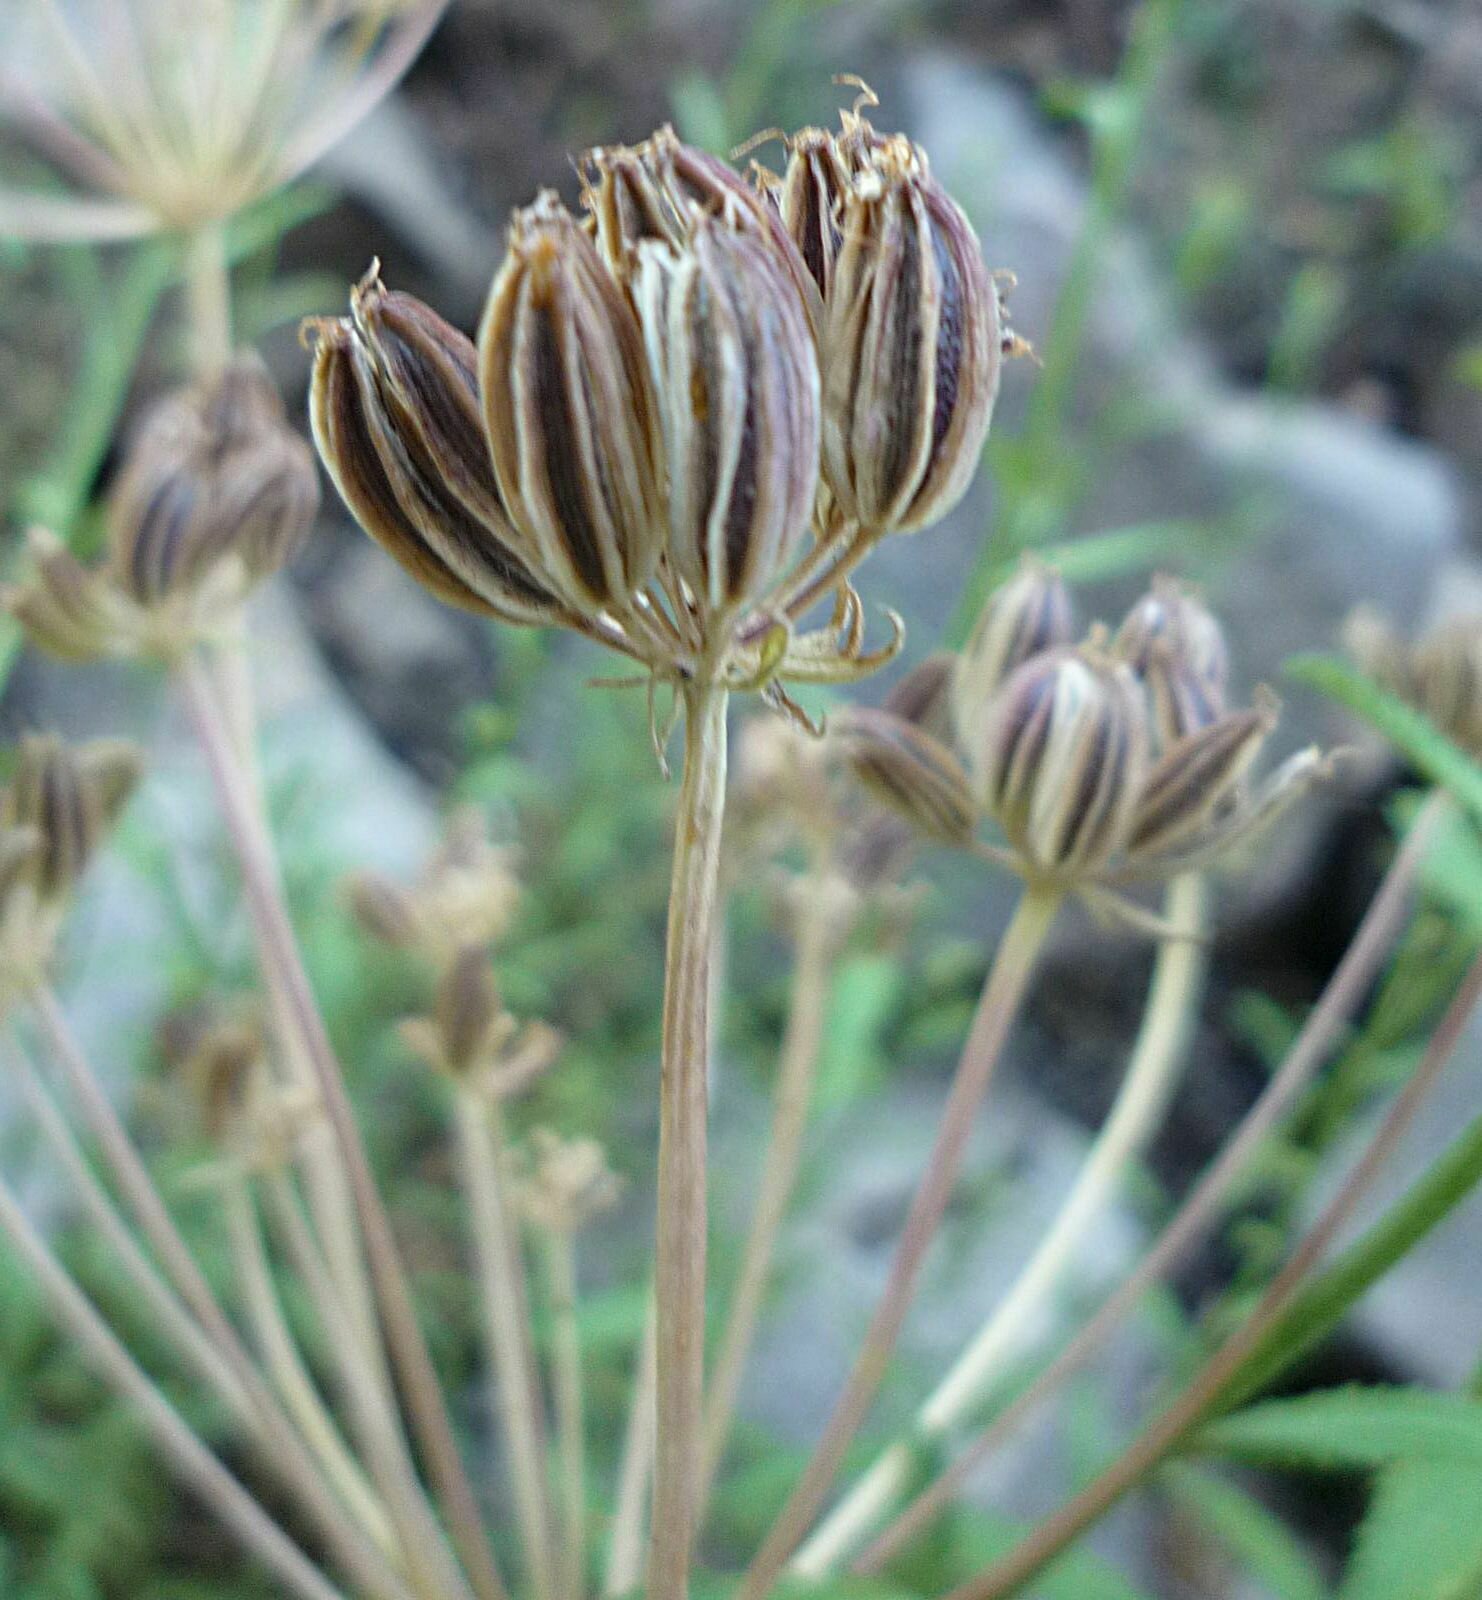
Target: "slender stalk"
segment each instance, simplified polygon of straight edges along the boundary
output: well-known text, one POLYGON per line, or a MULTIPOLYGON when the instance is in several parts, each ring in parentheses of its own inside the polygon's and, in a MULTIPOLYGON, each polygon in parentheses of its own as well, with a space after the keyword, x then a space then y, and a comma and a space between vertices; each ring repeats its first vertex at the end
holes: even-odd
POLYGON ((1165 1458, 1218 1405, 1226 1391, 1347 1220, 1408 1127, 1451 1056, 1482 994, 1482 956, 1476 957, 1411 1078, 1396 1099, 1349 1177, 1293 1252, 1248 1319, 1213 1354, 1175 1401, 1143 1431, 1122 1456, 1064 1507, 987 1570, 952 1591, 946 1600, 999 1600, 1019 1590, 1165 1458))
POLYGON ((192 364, 199 377, 212 377, 219 373, 230 359, 232 338, 231 325, 230 286, 224 232, 220 224, 213 222, 202 227, 188 240, 185 267, 185 287, 192 344, 192 364))
POLYGON ((702 1479, 698 1505, 701 1519, 725 1448, 745 1367, 752 1345, 779 1233, 795 1186, 816 1069, 822 1046, 830 980, 838 947, 837 916, 827 896, 810 894, 805 883, 798 898, 795 967, 791 1006, 781 1047, 769 1142, 727 1324, 708 1385, 702 1479))
POLYGON ((554 1541, 546 1482, 547 1453, 539 1385, 529 1333, 531 1322, 525 1263, 513 1212, 499 1109, 490 1099, 461 1084, 455 1090, 454 1109, 460 1166, 477 1258, 490 1370, 507 1447, 526 1563, 533 1590, 541 1600, 554 1600, 558 1592, 554 1541))
MULTIPOLYGON (((917 1462, 978 1403, 1000 1372, 1005 1359, 1019 1350, 1048 1309, 1084 1242, 1086 1231, 1124 1180, 1129 1165, 1161 1119, 1181 1065, 1203 986, 1207 955, 1197 939, 1178 938, 1160 944, 1142 1023, 1120 1092, 1071 1189, 1038 1248, 983 1327, 918 1412, 909 1434, 889 1447, 800 1550, 790 1566, 801 1575, 817 1578, 832 1570, 893 1507, 910 1484, 917 1462)), ((1164 914, 1168 923, 1183 930, 1200 930, 1204 920, 1204 884, 1198 876, 1186 876, 1169 887, 1164 914)))
POLYGON ((130 1284, 174 1348, 244 1429, 258 1429, 259 1421, 234 1371, 145 1253, 97 1179, 64 1118, 47 1091, 29 1055, 17 1046, 12 1056, 23 1095, 43 1135, 73 1187, 87 1217, 126 1274, 130 1284))
POLYGON ((708 1017, 727 760, 726 690, 714 683, 697 683, 686 689, 686 746, 678 809, 670 896, 664 997, 656 1258, 656 1395, 657 1429, 648 1600, 685 1600, 694 1537, 701 1460, 706 1294, 707 1200, 708 1017))
POLYGON ((270 1219, 302 1285, 308 1290, 330 1353, 358 1448, 394 1525, 399 1549, 419 1553, 419 1574, 431 1569, 441 1575, 429 1593, 438 1600, 445 1596, 467 1597, 470 1590, 447 1556, 443 1533, 418 1479, 403 1430, 373 1372, 361 1358, 352 1324, 285 1171, 268 1171, 262 1178, 270 1219))
MULTIPOLYGON (((353 1326, 353 1334, 364 1362, 391 1406, 392 1385, 348 1179, 333 1130, 324 1118, 310 1119, 298 1139, 297 1164, 327 1262, 353 1326)), ((234 738, 247 799, 265 836, 268 828, 267 802, 257 751, 255 703, 243 629, 240 625, 211 651, 210 663, 223 714, 234 738)), ((296 1086, 312 1098, 317 1095, 314 1070, 294 1020, 291 1000, 273 971, 263 973, 279 1053, 296 1086)))
POLYGON ((1040 1374, 883 1533, 859 1563, 872 1572, 946 1509, 970 1472, 1018 1429, 1041 1402, 1088 1363, 1152 1285, 1162 1280, 1208 1235, 1247 1165, 1331 1052, 1406 926, 1415 878, 1448 806, 1439 790, 1421 808, 1351 942, 1285 1059, 1240 1123, 1239 1127, 1144 1257, 1070 1343, 1040 1374))
POLYGON ((126 1206, 163 1267, 165 1276, 228 1365, 261 1420, 264 1458, 312 1512, 345 1569, 368 1593, 391 1600, 405 1600, 406 1590, 324 1484, 301 1439, 281 1411, 174 1224, 124 1126, 89 1066, 53 993, 42 987, 32 995, 33 1009, 69 1091, 99 1147, 126 1206))
POLYGON ((573 1235, 567 1228, 544 1228, 541 1241, 549 1303, 553 1318, 553 1375, 563 1509, 564 1559, 560 1594, 563 1600, 580 1600, 585 1593, 586 1509, 585 1411, 581 1346, 577 1318, 577 1278, 573 1235))
POLYGON ((651 1292, 630 1395, 630 1406, 619 1473, 607 1568, 602 1591, 607 1600, 614 1600, 637 1589, 643 1577, 644 1533, 643 1518, 655 1447, 656 1319, 654 1299, 651 1292))
POLYGON ((247 1183, 239 1174, 227 1179, 222 1196, 229 1242, 241 1294, 264 1365, 289 1412, 342 1499, 380 1548, 389 1552, 396 1548, 386 1514, 346 1445, 307 1371, 285 1318, 269 1266, 254 1205, 247 1183))
POLYGON ((507 1600, 454 1436, 437 1379, 417 1318, 411 1292, 388 1216, 378 1192, 334 1051, 306 973, 286 907, 271 845, 247 797, 234 743, 220 718, 208 674, 194 658, 180 668, 183 689, 239 862, 262 964, 283 984, 350 1182, 381 1315, 411 1418, 455 1541, 479 1600, 507 1600))
POLYGON ((852 1439, 862 1423, 884 1377, 929 1248, 949 1202, 975 1119, 1061 900, 1057 893, 1026 888, 995 955, 928 1159, 892 1263, 887 1283, 846 1386, 804 1473, 743 1580, 737 1600, 759 1600, 768 1593, 825 1498, 852 1439))
POLYGON ((248 1492, 195 1435, 132 1358, 53 1254, 7 1187, 0 1182, 0 1230, 36 1276, 57 1319, 102 1378, 133 1405, 183 1485, 206 1502, 245 1546, 299 1600, 347 1600, 347 1596, 321 1573, 270 1518, 248 1492))

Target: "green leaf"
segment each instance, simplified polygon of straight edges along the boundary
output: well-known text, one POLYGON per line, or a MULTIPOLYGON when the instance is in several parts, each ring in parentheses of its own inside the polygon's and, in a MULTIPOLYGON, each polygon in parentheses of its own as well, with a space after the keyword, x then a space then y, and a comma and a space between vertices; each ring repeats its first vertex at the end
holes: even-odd
POLYGON ((1431 780, 1445 787, 1482 823, 1482 769, 1423 715, 1338 658, 1319 654, 1307 654, 1294 657, 1285 664, 1286 676, 1310 686, 1349 707, 1384 735, 1431 780))
POLYGON ((1159 1478, 1163 1486, 1262 1587, 1280 1600, 1326 1600, 1327 1590, 1315 1561, 1284 1522, 1261 1502, 1231 1481, 1177 1462, 1165 1468, 1159 1478))
POLYGON ((1432 1460, 1398 1462, 1380 1476, 1337 1600, 1474 1600, 1482 1583, 1482 1474, 1470 1464, 1432 1460))
POLYGON ((1482 1404, 1465 1396, 1401 1387, 1350 1386, 1257 1405, 1226 1417, 1199 1432, 1190 1443, 1192 1449, 1253 1462, 1318 1469, 1374 1469, 1404 1458, 1469 1460, 1482 1470, 1482 1404))

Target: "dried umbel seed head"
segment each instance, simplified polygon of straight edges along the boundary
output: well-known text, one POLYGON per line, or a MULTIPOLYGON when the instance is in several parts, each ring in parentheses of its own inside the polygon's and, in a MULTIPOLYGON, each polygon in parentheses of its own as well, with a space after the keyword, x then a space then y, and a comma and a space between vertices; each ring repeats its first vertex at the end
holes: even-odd
POLYGON ((350 318, 309 324, 315 354, 309 409, 319 452, 346 505, 366 532, 407 571, 446 602, 519 625, 558 622, 565 612, 549 586, 536 576, 534 555, 507 515, 490 459, 478 400, 475 345, 414 297, 385 289, 374 267, 353 293, 350 318))
POLYGON ((371 938, 394 949, 408 949, 416 943, 422 932, 418 906, 411 891, 375 872, 364 871, 352 875, 345 885, 345 900, 351 914, 361 930, 371 938))
POLYGON ((225 1141, 242 1134, 244 1122, 251 1119, 255 1095, 266 1083, 266 1044, 259 1026, 241 1019, 221 1018, 207 1024, 198 1032, 183 1060, 183 1078, 197 1105, 202 1130, 212 1141, 225 1141))
POLYGON ((449 1071, 460 1075, 488 1065, 508 1034, 503 1007, 487 953, 482 947, 471 947, 459 952, 443 973, 438 986, 433 1015, 438 1031, 442 1057, 449 1071))
POLYGON ((121 595, 102 573, 84 566, 49 529, 32 528, 26 537, 32 570, 26 582, 0 588, 0 605, 20 623, 29 642, 45 653, 68 662, 86 662, 105 655, 131 653, 138 639, 138 608, 121 595))
POLYGON ((979 778, 981 799, 1010 841, 1027 876, 1062 881, 1093 875, 1108 864, 1126 844, 1148 764, 1148 732, 1139 685, 1131 669, 1094 645, 1048 652, 1025 663, 1001 687, 987 712, 979 778))
POLYGON ((1193 592, 1168 577, 1156 577, 1151 590, 1131 608, 1115 638, 1114 651, 1128 662, 1147 686, 1160 739, 1166 745, 1210 725, 1225 710, 1229 673, 1228 649, 1221 624, 1193 592))
POLYGON ((1460 615, 1437 624, 1412 647, 1402 640, 1380 614, 1364 606, 1353 613, 1343 627, 1344 643, 1361 668, 1392 693, 1418 708, 1459 746, 1482 757, 1482 614, 1460 615))
POLYGON ((990 593, 955 671, 952 705, 955 726, 963 747, 972 753, 983 750, 982 718, 999 686, 1023 664, 1041 653, 1069 644, 1074 634, 1074 618, 1069 594, 1059 573, 1027 556, 1016 575, 990 593))
POLYGON ((565 1139, 545 1127, 533 1130, 525 1157, 520 1193, 522 1207, 533 1226, 549 1232, 571 1235, 597 1215, 618 1203, 623 1183, 608 1165, 604 1148, 595 1140, 584 1138, 565 1139))
POLYGON ((109 831, 134 789, 143 768, 136 748, 120 741, 99 741, 71 747, 53 735, 33 735, 23 738, 10 784, 0 796, 0 828, 32 831, 37 844, 28 869, 36 890, 43 902, 55 902, 66 896, 81 876, 102 838, 109 831))
POLYGON ((133 444, 109 503, 109 571, 119 587, 142 607, 158 606, 209 581, 228 562, 252 583, 274 572, 296 551, 309 531, 318 503, 318 486, 311 453, 288 425, 280 399, 261 363, 251 357, 238 358, 218 377, 166 397, 150 412, 133 444))
POLYGON ((643 243, 661 241, 680 248, 689 242, 696 223, 707 216, 726 215, 737 229, 755 235, 800 294, 811 328, 816 328, 820 306, 816 287, 777 212, 726 162, 682 142, 667 125, 637 146, 598 147, 587 152, 583 160, 583 207, 587 211, 601 255, 617 281, 627 283, 636 269, 643 243))
POLYGON ((824 324, 824 471, 844 514, 870 533, 918 530, 939 519, 961 498, 975 470, 996 396, 1004 335, 996 289, 986 270, 977 239, 960 209, 928 173, 925 156, 900 138, 880 141, 846 193, 840 220, 842 242, 834 266, 824 324))
POLYGON ((820 428, 819 378, 815 348, 802 301, 774 254, 756 233, 736 227, 728 216, 699 218, 682 247, 649 241, 640 247, 634 290, 659 409, 669 478, 669 557, 705 615, 730 618, 744 604, 761 600, 791 560, 808 529, 817 487, 820 428))
POLYGON ((1423 638, 1412 653, 1411 672, 1419 705, 1436 725, 1464 749, 1475 755, 1482 755, 1482 614, 1455 618, 1442 623, 1423 638))
POLYGON ((963 846, 971 842, 979 813, 966 774, 951 751, 919 727, 886 710, 852 708, 831 720, 830 733, 864 787, 926 837, 942 844, 963 846))
POLYGON ((631 306, 586 233, 548 191, 511 223, 507 256, 492 288, 479 335, 479 377, 484 419, 500 490, 515 525, 537 556, 541 577, 579 616, 604 611, 622 615, 657 569, 665 520, 656 413, 641 333, 631 306))

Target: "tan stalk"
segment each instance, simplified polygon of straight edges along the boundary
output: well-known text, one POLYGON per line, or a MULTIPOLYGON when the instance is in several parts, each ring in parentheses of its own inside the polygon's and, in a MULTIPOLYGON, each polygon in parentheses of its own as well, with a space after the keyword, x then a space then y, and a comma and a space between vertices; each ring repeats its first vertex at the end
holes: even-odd
POLYGON ((184 1486, 207 1503, 252 1554, 278 1579, 297 1600, 350 1600, 346 1593, 329 1581, 287 1537, 248 1492, 188 1427, 126 1350, 49 1249, 6 1185, 0 1182, 0 1230, 39 1281, 55 1317, 105 1382, 130 1402, 184 1486))
POLYGON ((1027 887, 995 954, 957 1071, 881 1297, 848 1380, 803 1475, 753 1561, 738 1592, 738 1600, 761 1600, 770 1590, 825 1499, 849 1445, 868 1412, 884 1376, 915 1291, 920 1271, 949 1201, 978 1110, 999 1059, 1061 900, 1057 892, 1027 887))
POLYGON ((191 659, 180 668, 182 686, 241 869, 262 965, 283 986, 295 1025, 304 1042, 351 1187, 382 1319, 409 1412, 456 1544, 479 1600, 505 1600, 506 1594, 452 1430, 439 1384, 418 1321, 405 1269, 361 1139, 339 1065, 305 970, 286 908, 272 845, 253 809, 233 739, 221 717, 211 681, 200 661, 191 659))
POLYGON ((1353 1170, 1274 1279, 1251 1314, 1210 1357, 1188 1385, 1109 1468, 992 1567, 952 1591, 946 1600, 1000 1600, 1018 1591, 1171 1452, 1208 1413, 1318 1263, 1410 1125, 1454 1051, 1482 995, 1482 957, 1477 956, 1412 1075, 1395 1100, 1353 1170))
POLYGON ((548 1300, 553 1320, 552 1343, 552 1367, 563 1512, 562 1600, 581 1600, 585 1594, 586 1510, 585 1413, 581 1344, 577 1320, 578 1288, 573 1234, 566 1228, 539 1229, 546 1279, 548 1300))
POLYGON ((182 1238, 119 1117, 94 1074, 53 994, 44 988, 33 993, 32 1004, 52 1056, 128 1210, 154 1252, 167 1278, 207 1337, 220 1352, 260 1416, 266 1435, 266 1460, 303 1499, 348 1572, 371 1594, 401 1600, 406 1591, 322 1482, 299 1437, 281 1411, 182 1238))
POLYGON ((221 1195, 227 1226, 227 1235, 241 1298, 264 1367, 289 1412, 342 1499, 382 1550, 393 1552, 396 1544, 385 1512, 345 1444, 308 1371, 284 1315, 261 1236, 256 1210, 246 1180, 237 1172, 225 1178, 221 1195))
POLYGON ((497 1105, 474 1088, 460 1084, 455 1089, 454 1116, 461 1173, 477 1259, 489 1366, 508 1452, 516 1506, 530 1582, 539 1600, 555 1600, 557 1589, 555 1550, 547 1488, 547 1453, 539 1385, 530 1338, 530 1315, 526 1268, 510 1193, 507 1151, 497 1105))
MULTIPOLYGON (((805 879, 797 900, 796 958, 791 1004, 781 1048, 771 1128, 756 1200, 726 1327, 707 1388, 704 1459, 699 1502, 701 1518, 724 1451, 746 1363, 751 1349, 778 1238, 796 1182, 815 1075, 822 1045, 830 982, 838 947, 837 910, 826 893, 811 893, 805 879)), ((818 881, 827 869, 826 858, 814 866, 818 881)))
POLYGON ((607 1568, 602 1589, 606 1600, 615 1600, 636 1590, 643 1578, 644 1514, 655 1446, 655 1387, 656 1314, 651 1290, 630 1392, 629 1411, 619 1471, 607 1568))
MULTIPOLYGON (((911 1484, 915 1464, 979 1403, 1011 1359, 1018 1357, 1044 1320, 1085 1242, 1086 1232, 1127 1178, 1129 1167, 1161 1119, 1186 1053, 1204 982, 1206 950, 1196 936, 1165 941, 1159 949, 1144 1015, 1120 1092, 1057 1215, 1028 1262, 977 1335, 917 1413, 910 1433, 887 1448, 795 1555, 790 1569, 814 1580, 835 1569, 894 1506, 911 1484)), ((1169 924, 1194 935, 1203 928, 1205 892, 1200 877, 1177 879, 1168 892, 1163 916, 1169 924)))
POLYGON ((1144 1258, 1058 1356, 880 1536, 856 1565, 873 1572, 946 1509, 970 1472, 1020 1427, 1029 1415, 1066 1380, 1085 1367, 1151 1286, 1172 1272, 1215 1224, 1241 1174, 1332 1050, 1403 931, 1418 870, 1448 808, 1445 796, 1438 791, 1421 809, 1343 957, 1285 1059, 1211 1167, 1187 1197, 1144 1258))
POLYGON ((712 682, 698 682, 685 689, 685 757, 676 820, 667 941, 663 1023, 656 1257, 656 1443, 649 1568, 649 1600, 682 1600, 687 1595, 701 1463, 706 1296, 707 1200, 706 1172, 710 974, 718 900, 718 876, 727 765, 726 691, 712 682))

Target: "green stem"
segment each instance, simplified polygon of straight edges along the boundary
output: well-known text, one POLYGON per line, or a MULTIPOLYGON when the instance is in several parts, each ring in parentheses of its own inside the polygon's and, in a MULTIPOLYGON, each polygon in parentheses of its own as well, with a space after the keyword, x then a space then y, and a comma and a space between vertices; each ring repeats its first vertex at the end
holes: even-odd
POLYGON ((657 1431, 649 1572, 649 1600, 682 1600, 687 1595, 701 1465, 706 1295, 707 1198, 706 1170, 710 975, 718 901, 718 874, 727 767, 726 689, 713 683, 697 683, 686 691, 686 748, 678 808, 669 909, 663 1023, 656 1257, 657 1341, 657 1431))
POLYGON ((977 1112, 997 1064, 1060 903, 1059 892, 1026 888, 996 952, 942 1116, 937 1135, 898 1245, 886 1286, 842 1395, 802 1477, 768 1535, 738 1590, 738 1600, 760 1600, 768 1593, 826 1497, 848 1447, 867 1414, 885 1374, 929 1248, 948 1205, 977 1112))
POLYGON ((199 228, 188 240, 184 279, 193 369, 198 377, 209 378, 218 374, 230 359, 232 346, 230 284, 224 232, 220 224, 212 223, 199 228))

